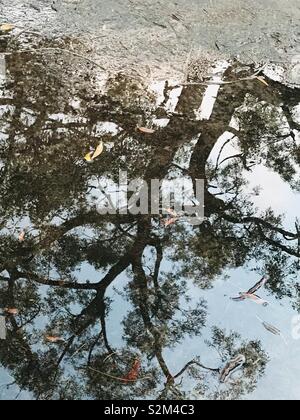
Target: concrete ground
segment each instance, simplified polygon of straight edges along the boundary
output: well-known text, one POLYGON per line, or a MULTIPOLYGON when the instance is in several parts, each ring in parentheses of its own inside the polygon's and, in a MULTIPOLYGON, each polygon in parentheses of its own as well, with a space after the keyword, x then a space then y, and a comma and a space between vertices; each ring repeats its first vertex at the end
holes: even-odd
POLYGON ((0 0, 0 21, 12 23, 23 29, 38 31, 52 37, 61 37, 65 35, 78 36, 90 45, 90 51, 101 65, 108 69, 120 70, 134 66, 145 69, 162 77, 183 72, 188 59, 200 57, 238 57, 244 62, 261 62, 272 61, 287 66, 289 70, 289 76, 295 82, 299 81, 300 51, 299 43, 300 33, 300 2, 296 0, 157 0, 0 0))

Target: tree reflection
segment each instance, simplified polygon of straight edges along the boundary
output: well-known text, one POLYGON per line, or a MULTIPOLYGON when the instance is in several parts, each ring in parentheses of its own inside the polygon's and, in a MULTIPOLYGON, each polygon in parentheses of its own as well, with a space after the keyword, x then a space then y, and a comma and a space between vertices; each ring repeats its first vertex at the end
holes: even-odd
MULTIPOLYGON (((100 93, 93 72, 79 65, 75 73, 73 64, 60 55, 35 52, 12 53, 7 56, 7 83, 0 99, 1 131, 0 153, 1 165, 1 199, 0 308, 18 308, 19 315, 7 315, 8 338, 0 343, 0 360, 22 390, 30 390, 36 399, 55 399, 210 398, 219 399, 240 398, 253 391, 266 366, 267 357, 260 342, 244 342, 240 336, 213 328, 207 347, 216 349, 216 366, 206 367, 202 354, 186 365, 179 355, 177 372, 170 368, 166 354, 189 337, 200 336, 206 323, 207 307, 204 299, 192 306, 188 292, 190 280, 199 288, 212 288, 214 279, 230 268, 243 266, 254 259, 258 269, 270 276, 269 289, 279 298, 293 294, 285 282, 287 276, 298 275, 299 229, 292 232, 283 227, 282 219, 270 210, 259 215, 253 204, 251 195, 245 195, 246 172, 259 162, 271 168, 295 189, 299 189, 296 168, 299 164, 299 150, 295 136, 299 126, 292 116, 292 110, 300 101, 300 91, 270 81, 270 88, 263 88, 257 79, 222 85, 210 120, 197 120, 194 109, 201 101, 206 87, 187 85, 183 89, 175 112, 167 112, 163 106, 167 99, 157 109, 154 96, 141 81, 134 82, 121 75, 108 80, 105 93, 100 93), (163 179, 174 169, 194 180, 205 179, 206 220, 201 226, 193 227, 178 223, 167 229, 162 226, 158 217, 125 215, 100 215, 96 209, 98 182, 107 173, 116 181, 120 170, 126 170, 130 178, 163 179), (106 320, 113 312, 113 302, 107 293, 120 276, 126 274, 128 283, 121 295, 128 308, 119 331, 121 343, 117 349, 111 342, 106 320), (227 130, 239 139, 240 153, 213 164, 208 160, 218 140, 227 130), (240 353, 246 356, 247 362, 240 376, 224 386, 219 384, 220 367, 231 357, 240 353), (197 137, 188 170, 174 166, 174 158, 181 147, 197 137), (136 126, 145 126, 152 117, 169 118, 169 124, 149 137, 137 131, 136 126), (108 151, 90 165, 82 159, 91 147, 96 147, 101 137, 108 151), (123 380, 137 358, 142 361, 138 379, 131 382, 123 380), (110 122, 122 129, 113 134, 100 132, 102 122, 110 122), (99 280, 87 279, 81 267, 87 267, 86 273, 96 273, 99 280), (60 342, 49 344, 46 335, 59 336, 60 342), (239 121, 239 130, 233 129, 230 123, 233 117, 239 121), (25 229, 25 241, 18 240, 21 229, 25 229)), ((253 74, 253 68, 240 71, 238 64, 233 64, 225 73, 225 80, 230 81, 253 74)), ((171 91, 166 84, 165 94, 171 91)))

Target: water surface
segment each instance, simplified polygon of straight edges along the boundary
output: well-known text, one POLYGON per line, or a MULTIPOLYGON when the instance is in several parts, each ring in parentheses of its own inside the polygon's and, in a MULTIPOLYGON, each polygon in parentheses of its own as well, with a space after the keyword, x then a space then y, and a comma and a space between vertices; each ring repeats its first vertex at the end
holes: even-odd
POLYGON ((0 341, 0 399, 298 399, 300 383, 299 348, 299 271, 300 227, 298 219, 299 205, 299 116, 300 90, 268 79, 251 78, 257 69, 234 62, 227 63, 218 77, 227 83, 207 89, 211 76, 199 79, 193 70, 185 87, 175 82, 151 82, 115 74, 104 80, 92 63, 82 64, 82 59, 61 53, 62 45, 42 44, 43 51, 21 51, 18 45, 8 51, 3 44, 5 68, 0 97, 0 236, 0 304, 6 324, 6 339, 0 341), (189 178, 192 190, 196 179, 205 179, 205 221, 197 227, 180 218, 169 224, 170 216, 98 214, 97 203, 118 179, 120 170, 127 171, 129 179, 171 179, 177 176, 189 178), (226 363, 239 354, 245 355, 246 363, 222 385, 219 374, 226 363), (257 293, 268 305, 252 298, 237 302, 230 299, 248 290, 263 277, 268 281, 257 293), (103 141, 104 152, 92 162, 87 162, 85 156, 103 141), (265 325, 276 327, 282 334, 274 335, 265 325), (151 135, 141 132, 137 127, 153 128, 151 135))

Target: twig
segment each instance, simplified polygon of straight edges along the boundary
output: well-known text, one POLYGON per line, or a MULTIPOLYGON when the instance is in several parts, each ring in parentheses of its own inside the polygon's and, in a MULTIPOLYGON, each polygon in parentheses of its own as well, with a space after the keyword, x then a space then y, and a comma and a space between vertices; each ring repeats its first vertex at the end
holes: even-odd
POLYGON ((231 81, 215 81, 199 82, 195 82, 183 83, 179 85, 181 86, 202 86, 221 85, 230 85, 238 83, 244 81, 252 81, 258 78, 258 76, 266 66, 265 65, 259 69, 251 76, 231 81))
POLYGON ((219 152, 216 164, 215 170, 216 172, 219 166, 220 166, 219 164, 221 156, 225 148, 236 136, 234 134, 233 137, 232 137, 225 142, 222 146, 219 152))
POLYGON ((13 51, 6 54, 10 54, 10 55, 18 53, 24 53, 28 52, 35 53, 42 51, 47 52, 47 51, 51 52, 60 52, 70 54, 74 56, 82 59, 96 66, 102 70, 105 71, 103 67, 93 60, 85 56, 70 50, 57 47, 43 47, 34 50, 32 49, 28 49, 13 51))
MULTIPOLYGON (((103 376, 108 377, 108 378, 123 382, 125 383, 130 382, 135 383, 135 382, 147 379, 152 379, 152 377, 148 376, 142 377, 137 379, 129 380, 131 379, 126 379, 119 377, 114 376, 100 371, 91 367, 87 367, 87 369, 88 369, 103 376)), ((80 369, 84 369, 86 368, 82 368, 80 369)))
POLYGON ((209 368, 194 360, 192 360, 186 364, 180 372, 173 377, 173 379, 175 379, 181 376, 190 366, 195 365, 196 365, 201 368, 208 371, 215 372, 220 372, 220 371, 219 367, 218 369, 209 368))

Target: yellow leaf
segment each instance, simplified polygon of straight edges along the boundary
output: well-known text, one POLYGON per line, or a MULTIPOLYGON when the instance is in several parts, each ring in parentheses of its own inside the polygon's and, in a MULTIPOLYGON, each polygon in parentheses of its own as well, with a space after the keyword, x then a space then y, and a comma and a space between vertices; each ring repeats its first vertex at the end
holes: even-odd
POLYGON ((104 150, 104 145, 102 141, 101 142, 99 145, 96 149, 94 153, 91 158, 93 160, 102 154, 104 150))
POLYGON ((265 80, 263 77, 260 77, 256 76, 256 79, 260 81, 262 83, 268 87, 269 87, 269 85, 265 80))
POLYGON ((4 32, 8 32, 14 29, 14 25, 6 23, 7 24, 2 24, 0 27, 0 31, 4 32))
POLYGON ((89 152, 89 153, 85 155, 84 159, 88 162, 91 162, 92 160, 92 158, 93 152, 89 152))

